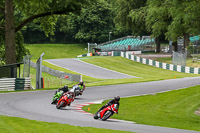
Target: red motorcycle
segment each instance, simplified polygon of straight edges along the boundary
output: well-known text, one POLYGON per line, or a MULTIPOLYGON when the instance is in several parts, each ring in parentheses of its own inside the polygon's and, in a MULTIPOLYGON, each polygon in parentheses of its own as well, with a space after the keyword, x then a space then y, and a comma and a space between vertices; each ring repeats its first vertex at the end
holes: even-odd
POLYGON ((119 105, 117 104, 113 104, 105 108, 99 112, 98 112, 94 115, 94 119, 98 119, 99 118, 103 120, 104 121, 111 117, 114 113, 117 113, 118 114, 119 105))
POLYGON ((62 108, 60 107, 70 106, 70 104, 74 101, 74 97, 73 93, 69 92, 67 92, 63 94, 57 103, 56 108, 58 109, 62 108))

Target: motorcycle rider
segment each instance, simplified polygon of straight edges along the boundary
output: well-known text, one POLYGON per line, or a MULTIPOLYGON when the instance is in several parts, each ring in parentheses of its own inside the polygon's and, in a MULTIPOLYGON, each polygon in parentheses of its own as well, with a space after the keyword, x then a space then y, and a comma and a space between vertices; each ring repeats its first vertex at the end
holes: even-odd
MULTIPOLYGON (((65 85, 64 87, 58 89, 58 91, 62 91, 61 90, 63 91, 63 95, 64 93, 69 91, 68 86, 69 85, 65 85)), ((56 90, 55 95, 57 92, 56 90)))
POLYGON ((102 106, 97 112, 96 114, 105 108, 113 104, 118 104, 119 107, 120 96, 116 96, 116 97, 113 98, 115 99, 110 100, 107 104, 102 106))
POLYGON ((78 85, 80 89, 80 95, 82 95, 82 94, 85 89, 85 83, 82 81, 81 80, 78 84, 78 85))
POLYGON ((70 90, 68 89, 68 85, 65 85, 64 87, 60 88, 57 91, 55 91, 54 98, 53 98, 54 99, 51 104, 55 104, 60 99, 60 96, 58 97, 56 95, 58 92, 63 91, 61 92, 61 97, 65 92, 68 92, 70 90), (56 98, 55 100, 54 98, 56 98), (56 100, 56 101, 55 101, 56 100))

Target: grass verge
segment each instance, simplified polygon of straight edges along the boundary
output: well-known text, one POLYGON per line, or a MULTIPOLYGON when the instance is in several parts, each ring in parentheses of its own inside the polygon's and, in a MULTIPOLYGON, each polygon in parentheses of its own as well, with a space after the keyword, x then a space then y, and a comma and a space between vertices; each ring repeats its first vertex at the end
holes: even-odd
MULTIPOLYGON (((200 67, 200 63, 196 62, 194 62, 193 63, 192 58, 187 58, 186 62, 186 66, 191 67, 200 67)), ((169 63, 167 64, 172 64, 172 58, 167 57, 165 58, 156 58, 152 59, 160 62, 169 63)))
POLYGON ((83 133, 103 133, 101 132, 108 133, 116 132, 120 133, 124 132, 126 133, 126 131, 121 131, 111 130, 99 128, 86 127, 72 126, 66 124, 52 123, 37 121, 33 120, 29 120, 21 118, 14 117, 0 116, 0 132, 3 133, 59 133, 64 132, 83 133))
MULTIPOLYGON (((193 86, 195 87, 185 88, 187 89, 176 90, 164 93, 159 93, 155 95, 150 95, 140 96, 125 98, 121 98, 120 103, 119 113, 117 116, 116 114, 111 118, 133 121, 140 124, 154 125, 156 126, 169 127, 183 129, 193 130, 200 131, 200 116, 194 114, 194 113, 200 106, 200 86, 193 86)), ((90 105, 82 108, 86 111, 94 114, 101 106, 107 102, 108 101, 104 101, 103 104, 90 105), (90 111, 88 111, 88 108, 90 108, 90 111)))
POLYGON ((87 51, 85 48, 87 48, 87 44, 26 44, 25 46, 30 52, 32 56, 32 58, 30 59, 37 60, 44 51, 45 55, 44 54, 43 59, 49 59, 66 58, 74 58, 78 55, 84 54, 88 52, 87 51))
MULTIPOLYGON (((161 80, 178 78, 189 77, 193 77, 198 76, 200 75, 181 73, 182 72, 177 72, 166 70, 159 68, 154 67, 147 65, 142 64, 140 63, 134 62, 131 60, 121 57, 106 57, 96 58, 92 57, 90 58, 86 58, 80 59, 86 62, 109 69, 119 72, 135 76, 140 78, 136 78, 116 79, 99 79, 93 78, 85 75, 81 75, 83 76, 83 80, 86 84, 87 87, 92 86, 101 86, 105 85, 122 84, 131 83, 144 82, 161 80)), ((43 65, 44 65, 55 70, 57 70, 62 71, 67 73, 78 74, 78 73, 68 70, 64 68, 53 65, 47 62, 43 61, 43 65)))
POLYGON ((122 57, 105 57, 103 58, 94 58, 82 59, 83 61, 99 66, 109 69, 119 72, 134 76, 138 77, 140 78, 121 79, 110 79, 104 80, 100 82, 93 83, 89 83, 90 86, 109 85, 112 84, 121 84, 130 83, 143 82, 161 80, 170 79, 188 77, 193 77, 198 76, 200 75, 181 73, 182 72, 177 72, 154 67, 152 66, 146 65, 139 63, 133 61, 122 57))

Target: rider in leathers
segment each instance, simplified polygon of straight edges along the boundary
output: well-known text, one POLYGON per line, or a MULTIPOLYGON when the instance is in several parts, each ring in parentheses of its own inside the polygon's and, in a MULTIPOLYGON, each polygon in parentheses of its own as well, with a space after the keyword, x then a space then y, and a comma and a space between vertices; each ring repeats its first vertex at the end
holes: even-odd
POLYGON ((85 89, 85 83, 82 81, 78 83, 80 90, 80 95, 82 95, 82 94, 85 89))
POLYGON ((104 109, 105 108, 113 104, 118 104, 119 107, 120 96, 116 96, 116 97, 113 98, 115 99, 110 100, 107 104, 101 107, 97 112, 97 113, 104 109))
MULTIPOLYGON (((65 85, 64 87, 58 89, 58 92, 62 90, 63 91, 63 95, 64 93, 69 91, 68 86, 69 85, 65 85)), ((56 90, 55 95, 57 92, 56 90)))

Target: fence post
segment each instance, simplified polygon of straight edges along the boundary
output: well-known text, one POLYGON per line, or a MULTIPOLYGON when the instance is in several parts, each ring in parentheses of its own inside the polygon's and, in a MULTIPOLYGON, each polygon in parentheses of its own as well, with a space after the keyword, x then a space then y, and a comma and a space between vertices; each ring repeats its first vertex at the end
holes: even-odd
POLYGON ((38 59, 37 61, 36 68, 36 89, 39 89, 43 87, 40 85, 42 85, 41 81, 42 75, 42 58, 44 55, 44 53, 42 53, 38 59))

